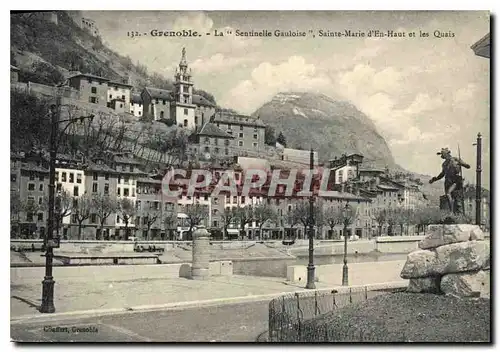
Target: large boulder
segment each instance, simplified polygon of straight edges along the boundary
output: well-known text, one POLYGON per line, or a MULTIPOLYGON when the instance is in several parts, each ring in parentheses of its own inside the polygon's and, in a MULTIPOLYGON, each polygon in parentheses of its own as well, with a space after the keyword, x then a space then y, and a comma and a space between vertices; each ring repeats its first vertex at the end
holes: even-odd
POLYGON ((484 240, 484 235, 478 225, 460 224, 447 224, 443 225, 428 225, 428 233, 423 240, 419 242, 418 246, 422 249, 433 249, 445 245, 454 243, 465 242, 472 240, 484 240))
POLYGON ((479 270, 485 266, 489 262, 490 252, 489 243, 484 241, 468 241, 441 246, 435 249, 437 260, 436 265, 429 271, 433 271, 438 274, 445 274, 456 273, 479 270))
POLYGON ((435 276, 439 273, 436 268, 438 263, 436 253, 432 251, 426 250, 417 250, 408 254, 406 262, 401 272, 400 276, 404 279, 422 278, 424 277, 435 276))
POLYGON ((407 288, 407 292, 418 293, 440 293, 440 276, 436 277, 416 278, 409 279, 409 284, 407 288))
POLYGON ((471 297, 475 296, 486 297, 490 297, 490 275, 489 271, 480 270, 480 271, 469 273, 457 273, 444 275, 441 280, 440 288, 443 293, 459 297, 471 297))

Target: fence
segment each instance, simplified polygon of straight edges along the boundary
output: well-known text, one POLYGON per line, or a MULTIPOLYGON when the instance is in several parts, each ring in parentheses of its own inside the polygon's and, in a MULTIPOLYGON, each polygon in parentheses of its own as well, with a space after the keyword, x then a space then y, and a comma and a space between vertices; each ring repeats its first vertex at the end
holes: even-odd
MULTIPOLYGON (((269 321, 268 342, 392 342, 387 340, 389 334, 380 326, 360 327, 351 323, 337 323, 323 319, 329 313, 354 303, 362 302, 379 295, 398 291, 402 289, 379 290, 370 290, 366 287, 357 287, 341 293, 337 291, 323 292, 317 291, 301 293, 291 293, 272 300, 269 304, 269 321)), ((404 341, 404 337, 396 339, 404 341)))

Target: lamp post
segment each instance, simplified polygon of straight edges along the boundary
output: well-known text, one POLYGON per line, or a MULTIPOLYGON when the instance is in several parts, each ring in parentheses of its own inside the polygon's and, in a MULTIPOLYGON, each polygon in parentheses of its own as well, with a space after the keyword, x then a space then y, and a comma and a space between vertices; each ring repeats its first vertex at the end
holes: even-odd
MULTIPOLYGON (((315 278, 314 253, 314 245, 313 241, 314 237, 314 196, 312 192, 313 188, 313 184, 311 181, 311 194, 309 200, 309 260, 307 268, 307 280, 306 289, 315 289, 315 278)), ((310 156, 310 168, 311 176, 313 175, 314 167, 314 153, 311 147, 310 156)))
POLYGON ((476 225, 481 225, 481 174, 482 170, 481 166, 482 162, 482 140, 481 135, 479 132, 477 136, 477 142, 473 145, 476 145, 476 158, 477 156, 476 165, 476 206, 475 221, 476 225))
POLYGON ((63 122, 70 122, 63 130, 61 134, 66 130, 71 123, 78 121, 83 122, 84 118, 92 120, 94 116, 92 115, 85 117, 74 118, 72 119, 60 120, 61 97, 57 97, 55 104, 51 105, 50 109, 51 119, 50 146, 49 163, 48 208, 47 231, 45 241, 46 252, 45 275, 42 284, 42 303, 39 310, 42 313, 55 313, 54 298, 54 288, 55 282, 52 275, 53 259, 53 248, 57 246, 58 241, 54 241, 53 235, 55 218, 54 210, 55 204, 55 165, 58 143, 58 138, 57 134, 59 124, 63 122))
POLYGON ((348 283, 348 275, 347 254, 347 227, 349 223, 350 219, 350 211, 349 202, 346 202, 345 209, 344 207, 343 213, 344 229, 343 227, 344 243, 344 253, 342 277, 342 285, 347 287, 348 283))

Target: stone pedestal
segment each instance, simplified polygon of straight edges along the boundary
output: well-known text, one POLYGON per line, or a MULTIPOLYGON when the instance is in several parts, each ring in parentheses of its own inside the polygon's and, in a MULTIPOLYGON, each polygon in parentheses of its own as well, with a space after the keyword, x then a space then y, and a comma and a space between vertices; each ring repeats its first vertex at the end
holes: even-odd
POLYGON ((209 252, 209 233, 204 226, 199 226, 196 231, 194 231, 192 236, 193 240, 192 253, 192 261, 191 278, 195 280, 203 280, 208 279, 210 266, 209 259, 210 259, 209 252))

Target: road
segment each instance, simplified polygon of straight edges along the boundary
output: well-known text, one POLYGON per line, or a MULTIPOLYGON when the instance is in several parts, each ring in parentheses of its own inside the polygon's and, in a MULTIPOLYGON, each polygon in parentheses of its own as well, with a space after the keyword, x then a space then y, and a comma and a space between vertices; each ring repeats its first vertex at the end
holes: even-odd
POLYGON ((178 310, 141 312, 133 312, 99 317, 57 320, 33 323, 11 324, 11 339, 15 341, 64 342, 255 342, 259 335, 268 329, 268 301, 255 302, 178 310), (72 332, 73 328, 87 328, 86 331, 72 332))

